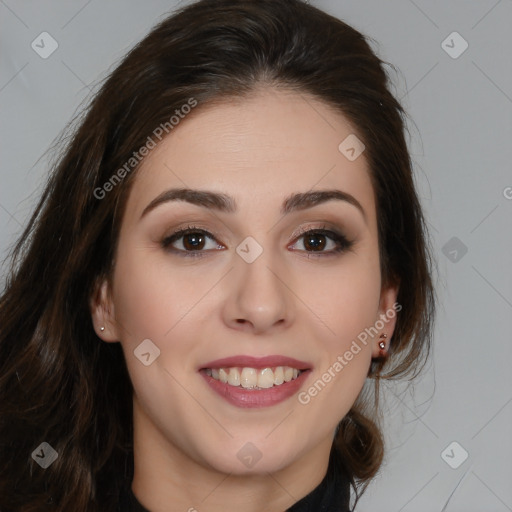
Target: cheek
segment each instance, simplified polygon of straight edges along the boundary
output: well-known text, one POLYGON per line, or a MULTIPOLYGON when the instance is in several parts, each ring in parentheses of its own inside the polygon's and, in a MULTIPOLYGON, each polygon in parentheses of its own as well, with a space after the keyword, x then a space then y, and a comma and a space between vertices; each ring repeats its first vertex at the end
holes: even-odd
POLYGON ((347 414, 360 392, 366 380, 372 356, 371 338, 366 334, 378 318, 378 307, 380 295, 380 271, 376 265, 355 265, 348 269, 335 273, 329 277, 317 275, 314 293, 308 294, 308 303, 322 321, 322 331, 326 334, 318 337, 318 354, 324 354, 313 378, 298 396, 298 400, 312 418, 322 417, 325 423, 334 425, 347 414))
MULTIPOLYGON (((314 402, 315 414, 326 414, 321 411, 331 411, 327 414, 334 421, 345 415, 360 392, 368 373, 372 355, 372 338, 367 334, 377 321, 380 295, 380 271, 378 258, 370 257, 366 258, 360 253, 348 255, 338 267, 330 272, 316 271, 311 277, 315 284, 306 296, 308 305, 321 320, 321 329, 324 335, 318 337, 318 350, 323 356, 314 380, 308 386, 299 401, 303 404, 314 402)), ((303 287, 302 295, 308 290, 303 287)))
POLYGON ((157 338, 163 338, 187 313, 191 305, 200 298, 201 291, 198 287, 194 286, 193 279, 185 278, 167 262, 158 258, 148 258, 143 247, 139 250, 127 251, 118 261, 115 275, 114 298, 116 317, 125 338, 145 338, 153 336, 157 338))
POLYGON ((308 280, 310 286, 303 284, 301 296, 307 297, 306 302, 325 325, 327 334, 326 340, 333 342, 333 346, 339 348, 357 336, 360 332, 374 324, 378 317, 378 312, 380 296, 380 271, 378 262, 372 258, 366 259, 356 254, 350 254, 340 265, 329 270, 321 269, 309 273, 308 280))
POLYGON ((158 416, 162 403, 177 404, 190 397, 184 396, 180 385, 176 382, 183 380, 187 373, 188 369, 185 363, 191 347, 186 336, 190 327, 187 323, 193 316, 191 309, 205 292, 199 281, 196 287, 190 277, 186 277, 164 260, 149 257, 149 252, 143 248, 123 252, 117 263, 114 278, 114 299, 116 319, 120 332, 120 340, 124 351, 128 369, 135 393, 146 407, 158 416), (150 351, 149 361, 153 361, 147 366, 135 356, 144 352, 138 348, 148 338, 159 351, 155 351, 154 347, 146 342, 144 353, 150 351))
MULTIPOLYGON (((173 377, 180 379, 184 378, 190 370, 189 366, 197 357, 196 353, 201 348, 194 343, 196 335, 204 318, 201 299, 218 279, 212 272, 205 278, 205 271, 198 268, 195 272, 190 268, 186 270, 175 265, 165 256, 155 254, 146 248, 140 247, 124 251, 117 262, 114 279, 114 299, 116 318, 120 333, 120 339, 135 389, 139 388, 150 401, 159 396, 156 390, 150 388, 158 382, 163 383, 168 390, 175 387, 173 377), (149 338, 159 352, 149 343, 150 350, 158 354, 154 364, 146 366, 136 357, 137 353, 147 353, 138 347, 149 338)), ((178 400, 177 396, 172 398, 178 400)))

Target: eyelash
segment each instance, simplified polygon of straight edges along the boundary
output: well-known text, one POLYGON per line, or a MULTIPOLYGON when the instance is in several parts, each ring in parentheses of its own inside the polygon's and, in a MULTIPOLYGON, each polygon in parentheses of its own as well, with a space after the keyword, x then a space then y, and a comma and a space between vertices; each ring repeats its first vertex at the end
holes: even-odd
MULTIPOLYGON (((329 251, 299 251, 308 253, 308 259, 310 256, 317 257, 328 257, 348 251, 353 246, 353 241, 349 241, 345 236, 340 233, 330 230, 325 229, 326 225, 321 228, 308 229, 302 228, 295 238, 297 240, 311 233, 322 235, 328 237, 337 244, 337 248, 329 251)), ((171 248, 170 245, 184 236, 188 234, 201 234, 213 240, 215 240, 212 234, 205 230, 198 227, 189 225, 187 228, 179 229, 170 235, 165 237, 161 242, 162 248, 183 257, 203 257, 208 251, 201 250, 195 251, 186 251, 179 249, 171 248)))

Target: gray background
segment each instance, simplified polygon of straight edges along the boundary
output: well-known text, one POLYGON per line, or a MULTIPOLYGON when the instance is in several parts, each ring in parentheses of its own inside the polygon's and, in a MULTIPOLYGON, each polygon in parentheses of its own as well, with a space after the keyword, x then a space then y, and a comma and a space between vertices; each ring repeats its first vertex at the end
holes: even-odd
MULTIPOLYGON (((512 384, 511 360, 512 274, 510 270, 512 246, 512 114, 512 0, 422 1, 418 0, 366 1, 313 0, 313 4, 337 16, 377 41, 371 44, 380 57, 398 67, 398 74, 391 71, 395 92, 411 116, 409 144, 415 166, 417 182, 430 225, 434 251, 439 267, 437 286, 440 302, 432 362, 414 389, 397 384, 384 384, 387 451, 385 464, 358 507, 358 512, 430 512, 434 511, 487 512, 512 511, 512 384), (464 42, 451 34, 456 30, 470 46, 460 55, 464 42), (462 463, 464 451, 469 455, 462 463)), ((0 0, 0 119, 2 164, 0 178, 0 254, 2 258, 27 220, 49 169, 46 151, 97 83, 151 27, 178 3, 174 1, 98 1, 0 0), (45 30, 58 42, 58 49, 44 60, 30 46, 45 30)))

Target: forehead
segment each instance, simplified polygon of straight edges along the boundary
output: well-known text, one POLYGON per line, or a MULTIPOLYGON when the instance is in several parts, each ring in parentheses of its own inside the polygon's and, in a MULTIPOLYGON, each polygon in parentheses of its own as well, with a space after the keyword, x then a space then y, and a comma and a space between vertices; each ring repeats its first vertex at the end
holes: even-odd
POLYGON ((352 162, 339 146, 346 140, 351 141, 355 134, 354 128, 345 117, 322 102, 306 94, 267 88, 259 90, 245 98, 238 98, 204 106, 198 105, 190 116, 183 119, 143 161, 132 187, 127 211, 140 215, 147 204, 164 190, 177 187, 204 189, 225 193, 235 198, 239 209, 258 208, 278 212, 284 198, 292 193, 321 189, 336 188, 355 196, 370 216, 374 216, 374 196, 364 152, 352 162))

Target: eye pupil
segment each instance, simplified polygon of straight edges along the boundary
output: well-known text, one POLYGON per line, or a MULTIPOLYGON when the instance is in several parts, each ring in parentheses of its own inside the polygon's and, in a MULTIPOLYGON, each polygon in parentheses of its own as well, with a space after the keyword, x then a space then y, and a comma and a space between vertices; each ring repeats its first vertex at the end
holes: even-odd
POLYGON ((325 235, 319 233, 317 234, 311 234, 306 237, 305 238, 305 242, 304 242, 307 249, 308 249, 308 245, 313 248, 314 251, 319 250, 321 251, 325 246, 325 235), (315 242, 315 239, 317 239, 320 237, 324 238, 323 239, 323 240, 319 242, 315 242))
POLYGON ((203 248, 205 240, 204 235, 199 233, 190 233, 183 236, 183 244, 186 249, 192 249, 203 248))

